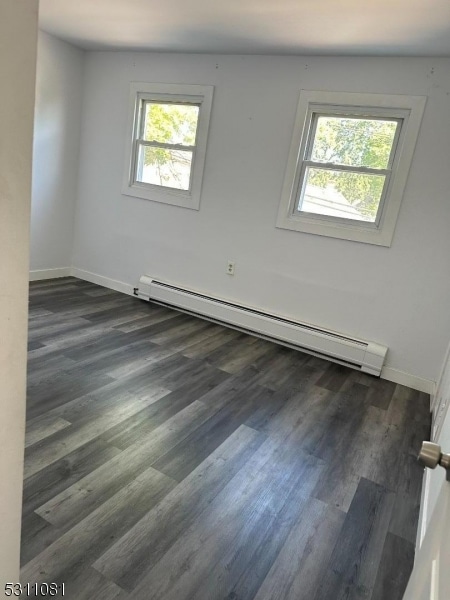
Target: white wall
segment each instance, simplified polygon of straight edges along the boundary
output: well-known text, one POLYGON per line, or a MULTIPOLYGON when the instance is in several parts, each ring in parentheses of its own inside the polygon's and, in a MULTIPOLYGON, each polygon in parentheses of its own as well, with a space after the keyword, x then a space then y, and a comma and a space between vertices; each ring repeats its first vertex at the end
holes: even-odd
POLYGON ((0 97, 0 322, 0 436, 1 443, 0 458, 0 595, 4 598, 4 583, 18 581, 24 443, 27 318, 29 247, 29 228, 31 185, 32 143, 36 60, 38 2, 27 0, 2 0, 0 7, 0 77, 2 83, 0 97))
POLYGON ((74 256, 74 267, 133 285, 143 273, 385 344, 389 347, 388 366, 425 379, 436 380, 450 333, 450 280, 448 273, 450 206, 450 168, 450 59, 224 56, 97 52, 87 54, 74 256), (429 96, 405 195, 391 249, 278 229, 274 228, 300 88, 422 95, 429 96), (130 81, 213 84, 215 89, 200 212, 120 195, 130 81), (227 259, 236 260, 236 275, 232 278, 224 273, 227 259))
POLYGON ((31 239, 31 271, 70 266, 73 244, 73 230, 77 185, 82 96, 84 52, 71 45, 43 32, 39 32, 37 69, 32 200, 31 239))

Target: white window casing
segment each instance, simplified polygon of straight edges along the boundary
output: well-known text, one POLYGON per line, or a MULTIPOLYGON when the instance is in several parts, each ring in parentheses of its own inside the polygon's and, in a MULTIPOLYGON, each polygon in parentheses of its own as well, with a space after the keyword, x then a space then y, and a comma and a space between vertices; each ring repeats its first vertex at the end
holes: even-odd
POLYGON ((122 193, 126 195, 196 210, 199 210, 202 183, 206 154, 207 140, 214 86, 133 82, 130 86, 129 116, 125 152, 125 163, 122 188, 122 193), (143 112, 147 103, 174 104, 184 104, 198 106, 199 110, 195 142, 190 146, 164 144, 156 142, 148 142, 142 139, 143 112), (189 189, 180 189, 139 181, 138 175, 140 167, 138 158, 139 152, 144 146, 161 147, 190 153, 192 157, 189 179, 189 189))
POLYGON ((391 245, 393 235, 418 135, 426 100, 424 96, 412 96, 337 92, 309 91, 301 90, 282 191, 277 223, 277 227, 302 232, 385 246, 391 245), (355 118, 391 120, 398 123, 390 157, 386 169, 373 169, 362 166, 328 164, 315 162, 311 157, 312 147, 315 138, 317 121, 320 116, 340 117, 345 116, 355 118), (384 185, 375 222, 370 222, 302 211, 299 202, 303 197, 307 168, 316 168, 371 175, 379 175, 384 177, 384 185))

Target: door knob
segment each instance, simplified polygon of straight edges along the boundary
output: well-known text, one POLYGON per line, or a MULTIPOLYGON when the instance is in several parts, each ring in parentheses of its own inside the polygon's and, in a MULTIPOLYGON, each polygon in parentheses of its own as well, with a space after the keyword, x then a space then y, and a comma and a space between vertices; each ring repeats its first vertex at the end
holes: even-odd
POLYGON ((418 457, 419 462, 426 467, 433 469, 439 465, 446 469, 447 480, 450 481, 450 454, 441 453, 441 447, 437 444, 428 441, 424 441, 418 457))

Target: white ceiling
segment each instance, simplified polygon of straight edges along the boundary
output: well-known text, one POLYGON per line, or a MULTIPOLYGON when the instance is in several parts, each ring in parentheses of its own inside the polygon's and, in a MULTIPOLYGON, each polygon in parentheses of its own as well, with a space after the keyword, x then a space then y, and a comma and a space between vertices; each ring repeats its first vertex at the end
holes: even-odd
POLYGON ((40 24, 42 29, 86 49, 128 49, 177 52, 268 54, 329 54, 352 55, 450 56, 450 0, 113 0, 40 0, 40 24))

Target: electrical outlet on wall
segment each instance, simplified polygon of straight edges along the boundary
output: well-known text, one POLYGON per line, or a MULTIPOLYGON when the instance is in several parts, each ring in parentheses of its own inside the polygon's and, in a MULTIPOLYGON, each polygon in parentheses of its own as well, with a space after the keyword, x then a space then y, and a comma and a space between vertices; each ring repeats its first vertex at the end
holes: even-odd
POLYGON ((235 262, 230 260, 227 262, 226 273, 230 275, 234 275, 235 273, 235 262))

